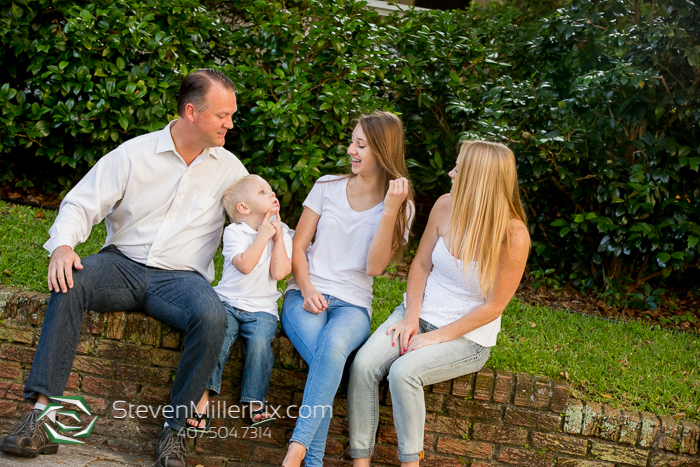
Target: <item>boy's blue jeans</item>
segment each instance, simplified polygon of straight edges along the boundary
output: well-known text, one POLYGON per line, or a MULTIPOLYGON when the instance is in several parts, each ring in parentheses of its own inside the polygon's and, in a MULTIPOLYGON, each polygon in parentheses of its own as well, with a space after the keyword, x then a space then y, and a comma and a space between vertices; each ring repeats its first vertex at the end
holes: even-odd
POLYGON ((302 404, 294 431, 290 441, 298 442, 307 448, 305 463, 306 467, 318 467, 323 465, 323 458, 334 398, 340 383, 346 361, 349 355, 363 344, 369 336, 370 326, 370 317, 366 309, 324 294, 329 307, 325 311, 315 314, 303 310, 303 297, 299 290, 291 290, 286 293, 283 305, 281 321, 283 329, 294 346, 310 367, 305 387, 302 404))
POLYGON ((207 387, 213 392, 220 393, 222 374, 232 346, 240 335, 244 340, 244 349, 245 361, 242 378, 241 402, 257 402, 264 405, 266 395, 268 391, 274 358, 271 348, 271 343, 277 331, 277 318, 268 312, 249 312, 234 307, 227 303, 222 302, 226 310, 228 326, 218 362, 207 387))
POLYGON ((82 259, 83 270, 73 270, 74 287, 66 293, 52 293, 44 318, 41 335, 31 370, 23 394, 26 399, 34 401, 39 393, 49 397, 62 395, 68 379, 78 344, 80 332, 86 310, 102 312, 139 310, 173 328, 185 332, 184 346, 172 388, 172 413, 168 414, 168 425, 177 429, 185 426, 185 420, 190 412, 191 404, 198 402, 217 363, 226 331, 226 316, 220 299, 204 278, 198 272, 165 270, 145 266, 129 259, 113 246, 107 246, 98 253, 82 259))

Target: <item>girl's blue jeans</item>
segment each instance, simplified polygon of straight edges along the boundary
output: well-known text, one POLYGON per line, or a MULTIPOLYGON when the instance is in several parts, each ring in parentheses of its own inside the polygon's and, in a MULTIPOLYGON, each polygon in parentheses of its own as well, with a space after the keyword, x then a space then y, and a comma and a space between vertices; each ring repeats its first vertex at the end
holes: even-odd
POLYGON ((212 392, 220 393, 220 389, 223 370, 228 359, 231 347, 240 335, 244 340, 244 351, 245 361, 242 378, 241 402, 257 402, 264 405, 266 395, 268 391, 274 358, 271 348, 271 343, 277 330, 277 318, 268 312, 250 312, 236 308, 225 302, 222 302, 226 310, 228 325, 218 363, 207 386, 212 392))
POLYGON ((340 383, 346 361, 349 355, 369 338, 370 322, 368 311, 364 308, 350 304, 329 295, 324 295, 329 307, 318 315, 303 310, 303 298, 299 290, 291 290, 286 293, 283 305, 281 321, 283 329, 294 346, 309 365, 309 371, 305 387, 303 399, 296 425, 290 441, 297 442, 307 448, 305 463, 306 467, 318 467, 323 465, 323 458, 334 398, 340 383))
MULTIPOLYGON (((351 370, 348 391, 348 416, 350 440, 349 455, 354 458, 370 458, 373 451, 379 418, 378 384, 384 377, 388 378, 395 426, 398 440, 398 459, 402 462, 415 462, 422 458, 425 418, 425 402, 422 387, 481 370, 490 354, 490 347, 484 347, 463 336, 449 341, 420 348, 400 355, 400 345, 392 346, 393 333, 387 335, 388 327, 404 318, 405 309, 403 304, 398 306, 392 314, 374 333, 356 355, 351 370)), ((437 327, 419 319, 419 333, 431 332, 437 327)))

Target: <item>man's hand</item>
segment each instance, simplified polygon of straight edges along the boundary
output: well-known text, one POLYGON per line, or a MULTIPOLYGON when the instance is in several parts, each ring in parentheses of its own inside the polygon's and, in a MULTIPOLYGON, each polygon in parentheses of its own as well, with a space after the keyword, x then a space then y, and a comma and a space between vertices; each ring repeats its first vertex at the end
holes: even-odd
POLYGON ((74 285, 73 281, 72 272, 73 267, 78 270, 83 268, 79 257, 70 246, 64 245, 55 249, 52 253, 48 270, 48 279, 47 277, 49 291, 61 292, 65 293, 74 285))

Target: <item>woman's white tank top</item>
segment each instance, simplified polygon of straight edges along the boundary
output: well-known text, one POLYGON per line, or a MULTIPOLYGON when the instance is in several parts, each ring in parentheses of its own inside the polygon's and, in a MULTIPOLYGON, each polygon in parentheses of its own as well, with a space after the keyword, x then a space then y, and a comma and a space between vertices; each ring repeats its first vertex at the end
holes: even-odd
MULTIPOLYGON (((461 268, 461 262, 451 255, 442 237, 439 237, 432 254, 433 268, 428 276, 419 318, 437 327, 441 327, 450 324, 466 315, 479 306, 485 303, 485 299, 480 290, 476 261, 472 263, 471 268, 467 270, 467 279, 463 274, 461 268)), ((496 320, 486 324, 466 334, 465 337, 485 347, 495 346, 501 323, 500 315, 496 320)))

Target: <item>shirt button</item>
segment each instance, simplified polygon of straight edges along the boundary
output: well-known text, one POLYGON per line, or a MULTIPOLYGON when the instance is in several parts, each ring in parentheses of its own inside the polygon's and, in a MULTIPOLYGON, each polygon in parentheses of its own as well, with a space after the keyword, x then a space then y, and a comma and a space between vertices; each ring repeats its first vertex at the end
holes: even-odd
POLYGON ((178 196, 181 196, 182 194, 183 193, 178 193, 178 196))
POLYGON ((153 256, 150 256, 151 261, 153 258, 153 256))

